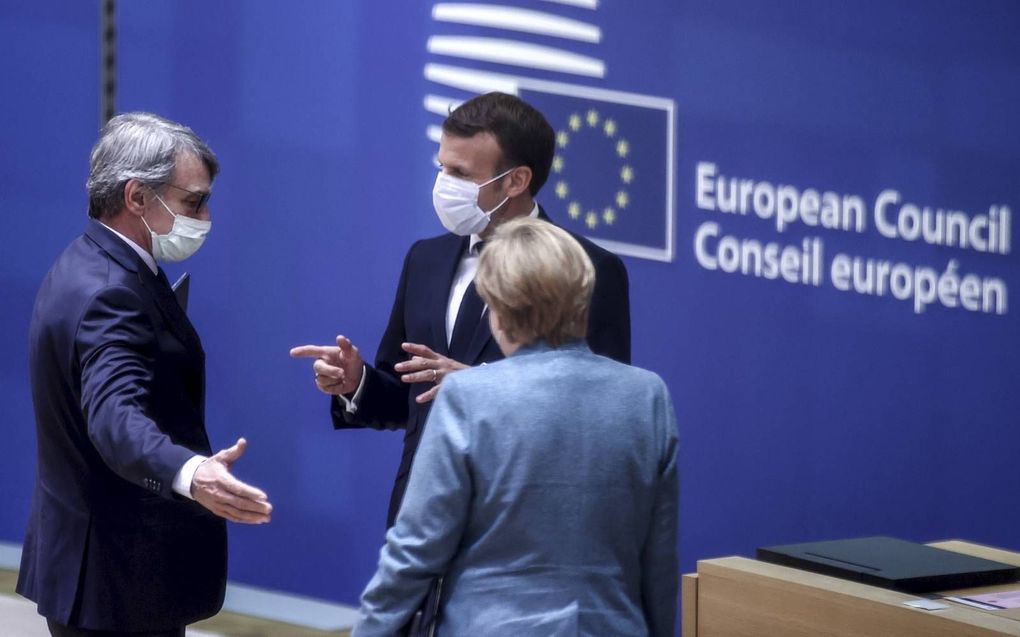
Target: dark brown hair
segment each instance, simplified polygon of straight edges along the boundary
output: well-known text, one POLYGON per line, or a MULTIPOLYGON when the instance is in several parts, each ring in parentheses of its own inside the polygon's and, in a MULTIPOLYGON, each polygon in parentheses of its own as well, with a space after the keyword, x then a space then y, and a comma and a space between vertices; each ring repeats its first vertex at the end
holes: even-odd
POLYGON ((503 171, 517 166, 528 166, 533 173, 529 188, 530 195, 535 196, 547 180, 555 150, 555 132, 543 115, 537 110, 516 96, 492 91, 468 100, 452 111, 443 124, 443 132, 448 135, 461 138, 469 138, 483 132, 493 134, 502 152, 503 158, 499 171, 503 171))

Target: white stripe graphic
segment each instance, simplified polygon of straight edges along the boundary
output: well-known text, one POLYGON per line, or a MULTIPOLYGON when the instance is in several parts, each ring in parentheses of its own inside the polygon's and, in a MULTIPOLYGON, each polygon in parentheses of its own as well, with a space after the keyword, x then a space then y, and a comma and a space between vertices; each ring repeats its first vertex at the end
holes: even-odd
POLYGON ((565 5, 566 5, 595 10, 598 6, 599 0, 546 0, 544 1, 565 5))
POLYGON ((426 79, 441 84, 477 93, 499 91, 518 95, 519 90, 531 90, 558 95, 611 102, 628 105, 666 110, 672 112, 676 105, 672 99, 587 86, 542 80, 534 78, 510 75, 453 66, 429 63, 424 67, 424 75, 426 79))
POLYGON ((429 53, 438 54, 536 69, 568 73, 590 77, 603 78, 605 74, 605 63, 598 59, 564 50, 512 40, 490 38, 459 36, 431 36, 426 44, 429 53))
POLYGON ((435 125, 429 125, 426 132, 428 139, 438 144, 441 140, 442 130, 441 126, 435 125))
POLYGON ((518 85, 515 78, 482 71, 436 64, 426 64, 424 71, 426 79, 443 85, 473 93, 481 94, 496 91, 516 95, 518 91, 518 85))
POLYGON ((426 110, 441 116, 445 118, 450 112, 459 106, 463 102, 454 98, 440 96, 429 94, 424 98, 424 106, 426 110))
POLYGON ((539 11, 490 5, 463 3, 438 3, 433 7, 432 18, 438 21, 502 29, 557 37, 591 43, 599 43, 601 39, 601 29, 595 25, 539 11))

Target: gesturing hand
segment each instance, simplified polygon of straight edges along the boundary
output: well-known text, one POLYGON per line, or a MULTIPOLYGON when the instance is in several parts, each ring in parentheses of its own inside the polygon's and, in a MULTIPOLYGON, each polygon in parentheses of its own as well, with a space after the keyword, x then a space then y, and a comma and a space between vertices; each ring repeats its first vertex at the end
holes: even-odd
POLYGON ((239 523, 262 524, 270 521, 273 508, 264 492, 257 488, 246 484, 233 477, 230 472, 230 467, 246 450, 246 441, 241 437, 234 446, 220 451, 200 464, 194 474, 191 486, 192 497, 200 504, 213 513, 228 520, 239 523))
POLYGON ((447 357, 440 355, 424 345, 413 343, 402 343, 401 348, 413 356, 409 360, 398 363, 394 366, 395 371, 401 373, 401 380, 408 384, 430 382, 434 383, 433 387, 417 396, 415 400, 420 404, 432 401, 439 390, 439 386, 446 375, 469 366, 447 357))
POLYGON ((336 338, 337 346, 327 346, 305 345, 292 348, 289 354, 295 358, 314 358, 313 368, 316 386, 325 393, 333 395, 350 394, 358 389, 364 370, 364 362, 358 350, 351 341, 339 334, 336 338))

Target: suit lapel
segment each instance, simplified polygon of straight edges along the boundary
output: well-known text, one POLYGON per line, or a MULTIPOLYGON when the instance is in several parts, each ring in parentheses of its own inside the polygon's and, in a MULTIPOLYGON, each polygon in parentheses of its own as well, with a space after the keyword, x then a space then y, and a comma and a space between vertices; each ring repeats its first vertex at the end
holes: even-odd
POLYGON ((202 352, 201 342, 189 320, 177 301, 164 274, 161 279, 153 273, 133 249, 102 224, 91 219, 85 233, 125 270, 136 274, 141 285, 153 300, 173 332, 181 342, 197 352, 202 352))
POLYGON ((466 360, 459 361, 469 365, 473 365, 478 362, 479 355, 492 338, 492 336, 488 321, 488 307, 486 306, 483 311, 481 316, 478 320, 473 336, 467 351, 466 360))
POLYGON ((142 283, 155 299, 156 303, 171 329, 178 338, 191 349, 201 352, 202 348, 200 339, 189 319, 181 307, 165 275, 160 268, 159 275, 152 275, 148 268, 138 273, 142 283))

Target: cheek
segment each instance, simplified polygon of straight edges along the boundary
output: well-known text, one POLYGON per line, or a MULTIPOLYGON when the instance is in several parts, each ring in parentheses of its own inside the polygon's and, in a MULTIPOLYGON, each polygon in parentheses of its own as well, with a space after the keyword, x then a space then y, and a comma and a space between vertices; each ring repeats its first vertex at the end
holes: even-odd
POLYGON ((485 211, 489 211, 500 203, 506 196, 505 190, 495 184, 491 184, 480 191, 478 199, 479 207, 485 211))
POLYGON ((150 210, 144 215, 144 219, 150 229, 157 234, 166 234, 169 230, 172 224, 172 218, 164 211, 154 210, 150 210))
POLYGON ((479 207, 484 211, 488 211, 492 206, 492 201, 493 197, 491 191, 490 193, 488 189, 484 189, 479 192, 477 200, 479 207))

